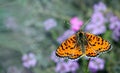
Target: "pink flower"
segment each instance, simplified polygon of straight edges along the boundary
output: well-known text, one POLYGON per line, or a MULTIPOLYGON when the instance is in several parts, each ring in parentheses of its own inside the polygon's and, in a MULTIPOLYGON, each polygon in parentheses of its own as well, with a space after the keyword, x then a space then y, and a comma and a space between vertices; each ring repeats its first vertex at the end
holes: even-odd
POLYGON ((77 31, 78 31, 83 24, 83 21, 81 20, 77 17, 73 17, 70 21, 71 27, 72 30, 77 31))
POLYGON ((36 65, 37 61, 34 54, 32 53, 27 54, 23 55, 22 59, 23 63, 23 66, 27 68, 34 67, 36 65))

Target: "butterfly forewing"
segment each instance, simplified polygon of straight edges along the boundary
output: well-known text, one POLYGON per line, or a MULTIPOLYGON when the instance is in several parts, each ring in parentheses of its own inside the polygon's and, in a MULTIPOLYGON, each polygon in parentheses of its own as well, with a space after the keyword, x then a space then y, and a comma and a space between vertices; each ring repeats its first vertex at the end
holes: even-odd
POLYGON ((75 34, 73 35, 63 42, 62 43, 58 48, 56 51, 56 55, 60 57, 67 57, 71 59, 75 59, 81 56, 82 54, 82 52, 80 46, 75 45, 77 44, 77 39, 75 38, 77 38, 75 34))

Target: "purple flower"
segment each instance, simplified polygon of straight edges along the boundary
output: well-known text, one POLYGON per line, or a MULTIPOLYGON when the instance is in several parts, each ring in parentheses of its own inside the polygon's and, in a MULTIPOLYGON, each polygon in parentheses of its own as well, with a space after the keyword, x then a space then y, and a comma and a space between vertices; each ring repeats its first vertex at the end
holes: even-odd
POLYGON ((75 73, 75 72, 79 67, 78 63, 76 61, 72 61, 68 60, 67 62, 63 61, 65 62, 58 62, 55 70, 56 70, 57 73, 62 73, 71 72, 75 73))
POLYGON ((94 5, 94 11, 97 12, 102 11, 106 11, 107 9, 106 5, 102 2, 98 2, 100 3, 94 5))
POLYGON ((16 21, 14 17, 8 17, 5 21, 4 23, 7 28, 13 30, 13 31, 17 30, 18 27, 16 21))
POLYGON ((91 22, 99 25, 104 24, 106 22, 106 18, 104 16, 102 12, 94 12, 91 18, 91 22))
POLYGON ((117 16, 112 15, 110 18, 110 23, 113 23, 119 20, 117 16))
POLYGON ((120 39, 120 25, 114 29, 112 35, 112 37, 115 41, 119 41, 120 39))
POLYGON ((100 34, 104 33, 106 30, 106 29, 105 25, 99 25, 94 23, 90 23, 86 26, 85 30, 97 35, 100 34))
POLYGON ((23 63, 23 66, 27 68, 34 67, 36 65, 37 61, 34 54, 32 53, 27 54, 23 55, 22 59, 23 63))
POLYGON ((99 58, 91 58, 91 59, 89 63, 89 68, 92 73, 95 73, 99 70, 103 70, 104 68, 105 61, 103 59, 99 58))
POLYGON ((101 12, 94 12, 91 18, 90 24, 89 22, 88 24, 85 29, 85 30, 97 35, 104 33, 106 30, 105 24, 106 20, 104 16, 101 12))
POLYGON ((111 22, 109 27, 112 31, 113 30, 120 26, 120 21, 116 21, 112 23, 111 22))
POLYGON ((79 67, 78 63, 75 61, 68 61, 67 64, 68 62, 68 67, 70 71, 71 72, 75 72, 79 67))
POLYGON ((55 70, 57 73, 64 73, 69 72, 69 68, 68 67, 67 68, 68 64, 64 62, 59 62, 61 63, 57 63, 55 70))
POLYGON ((60 44, 61 43, 69 37, 75 33, 76 32, 72 30, 68 30, 66 31, 65 31, 63 35, 57 38, 57 40, 60 44))
POLYGON ((72 17, 70 21, 71 27, 71 29, 75 31, 78 31, 81 27, 83 25, 83 21, 81 20, 77 17, 73 17, 73 19, 72 17))
POLYGON ((109 28, 112 30, 116 29, 116 27, 120 26, 120 21, 117 16, 111 16, 110 19, 110 24, 109 28))
POLYGON ((46 20, 45 20, 43 24, 44 24, 44 27, 46 31, 48 31, 57 25, 57 23, 55 19, 51 18, 50 18, 46 20))
POLYGON ((104 15, 101 11, 102 11, 106 10, 106 6, 101 2, 98 4, 94 5, 94 13, 92 14, 90 23, 86 26, 85 30, 97 35, 104 33, 106 31, 106 27, 105 24, 107 20, 104 15))
POLYGON ((110 23, 109 28, 113 31, 112 36, 112 37, 115 41, 119 41, 120 35, 120 20, 116 15, 115 17, 114 15, 110 17, 110 23))

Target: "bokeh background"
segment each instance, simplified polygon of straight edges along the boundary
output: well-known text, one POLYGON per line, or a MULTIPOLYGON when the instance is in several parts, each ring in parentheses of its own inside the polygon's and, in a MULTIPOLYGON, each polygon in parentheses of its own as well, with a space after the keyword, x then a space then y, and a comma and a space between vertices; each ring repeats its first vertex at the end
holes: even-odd
POLYGON ((0 0, 0 73, 120 73, 120 0, 67 0, 0 0), (99 56, 98 58, 94 58, 89 61, 88 58, 81 58, 77 60, 73 61, 65 60, 66 59, 61 59, 55 56, 55 51, 60 44, 60 43, 79 30, 80 29, 84 31, 90 32, 96 35, 98 35, 102 37, 110 42, 112 46, 112 49, 108 52, 99 56), (85 23, 86 24, 84 28, 80 27, 85 23))

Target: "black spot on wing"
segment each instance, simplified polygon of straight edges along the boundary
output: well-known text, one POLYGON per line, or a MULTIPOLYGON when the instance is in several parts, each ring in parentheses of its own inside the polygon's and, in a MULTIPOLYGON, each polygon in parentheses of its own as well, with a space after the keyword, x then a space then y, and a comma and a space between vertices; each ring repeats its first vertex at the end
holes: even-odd
POLYGON ((70 40, 66 40, 70 43, 71 43, 70 40))
POLYGON ((102 42, 101 45, 103 45, 104 40, 102 38, 102 42))
POLYGON ((65 50, 62 44, 61 45, 62 50, 65 50))

